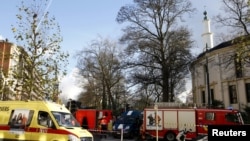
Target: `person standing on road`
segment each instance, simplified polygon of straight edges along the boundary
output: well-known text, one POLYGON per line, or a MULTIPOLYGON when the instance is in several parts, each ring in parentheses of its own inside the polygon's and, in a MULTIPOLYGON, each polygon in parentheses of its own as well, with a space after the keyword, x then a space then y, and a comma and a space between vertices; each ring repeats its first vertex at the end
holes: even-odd
POLYGON ((101 128, 101 130, 107 130, 108 122, 106 118, 106 116, 103 116, 100 122, 101 128))

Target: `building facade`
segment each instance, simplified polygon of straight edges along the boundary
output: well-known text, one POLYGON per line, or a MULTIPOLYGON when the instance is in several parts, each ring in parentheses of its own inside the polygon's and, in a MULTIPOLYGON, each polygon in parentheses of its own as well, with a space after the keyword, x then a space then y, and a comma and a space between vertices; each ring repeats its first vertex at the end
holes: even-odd
POLYGON ((16 83, 13 78, 13 70, 14 66, 18 63, 16 59, 14 57, 17 52, 17 46, 14 44, 10 43, 6 40, 0 40, 0 74, 1 82, 0 87, 1 85, 1 100, 13 99, 12 100, 19 98, 17 92, 15 95, 14 90, 14 88, 12 84, 16 83))
POLYGON ((23 48, 16 45, 7 41, 8 40, 0 40, 0 80, 1 78, 0 85, 0 100, 33 100, 38 99, 40 100, 44 98, 41 95, 39 90, 41 90, 39 83, 39 77, 35 77, 38 79, 34 85, 36 91, 31 92, 31 96, 24 92, 24 87, 23 85, 25 80, 23 79, 29 77, 29 73, 28 73, 27 69, 29 65, 29 57, 27 53, 26 54, 23 48))
POLYGON ((242 48, 247 48, 248 45, 247 42, 250 38, 246 36, 247 37, 240 37, 220 44, 216 46, 213 46, 213 42, 211 36, 209 21, 206 16, 206 13, 204 13, 205 17, 203 21, 205 30, 202 36, 204 40, 203 45, 205 46, 203 54, 202 52, 191 65, 190 68, 192 79, 192 84, 193 102, 198 105, 209 106, 216 100, 222 101, 225 108, 230 107, 236 109, 242 110, 246 105, 250 107, 250 63, 246 62, 243 63, 242 59, 237 58, 237 52, 242 48))

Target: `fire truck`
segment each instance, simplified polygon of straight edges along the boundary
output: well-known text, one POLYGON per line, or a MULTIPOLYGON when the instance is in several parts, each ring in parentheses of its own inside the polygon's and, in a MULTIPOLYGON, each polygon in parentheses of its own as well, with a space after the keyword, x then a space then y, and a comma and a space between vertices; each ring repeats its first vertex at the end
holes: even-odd
MULTIPOLYGON (((80 124, 83 128, 90 130, 88 131, 93 131, 93 132, 98 129, 99 121, 101 118, 105 117, 108 123, 111 123, 113 118, 111 110, 105 110, 89 109, 79 109, 75 111, 74 115, 76 119, 80 124)), ((109 130, 111 130, 110 128, 109 130)))
POLYGON ((191 107, 185 107, 179 106, 175 104, 170 105, 169 103, 156 103, 154 107, 149 107, 144 109, 143 118, 143 123, 141 129, 142 138, 144 138, 147 140, 156 138, 163 139, 169 141, 173 141, 176 139, 176 135, 182 130, 187 130, 191 131, 186 135, 186 140, 190 140, 200 138, 198 137, 206 136, 208 132, 208 125, 240 125, 244 124, 240 113, 238 110, 228 109, 214 109, 191 107))
POLYGON ((71 100, 71 99, 67 102, 66 106, 75 118, 80 124, 81 127, 85 129, 87 129, 92 132, 95 132, 100 130, 99 125, 100 120, 103 118, 104 118, 107 120, 108 124, 108 130, 112 130, 112 121, 113 119, 112 110, 108 109, 104 109, 100 110, 96 109, 93 107, 81 107, 81 102, 79 101, 71 100))

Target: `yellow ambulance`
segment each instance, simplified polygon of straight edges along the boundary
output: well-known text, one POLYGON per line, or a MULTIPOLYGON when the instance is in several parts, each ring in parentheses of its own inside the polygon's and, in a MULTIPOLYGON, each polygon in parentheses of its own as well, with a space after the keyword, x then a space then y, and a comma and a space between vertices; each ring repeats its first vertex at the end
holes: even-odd
POLYGON ((0 101, 0 140, 17 141, 93 141, 93 135, 87 130, 81 128, 79 124, 66 107, 62 105, 48 101, 0 101))

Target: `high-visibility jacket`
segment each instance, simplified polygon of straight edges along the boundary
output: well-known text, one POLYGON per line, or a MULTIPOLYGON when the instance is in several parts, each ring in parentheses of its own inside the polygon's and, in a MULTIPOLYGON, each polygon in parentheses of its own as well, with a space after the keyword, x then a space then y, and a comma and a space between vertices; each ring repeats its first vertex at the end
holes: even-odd
POLYGON ((101 118, 100 124, 103 125, 107 125, 108 123, 107 119, 103 118, 102 120, 101 118))

